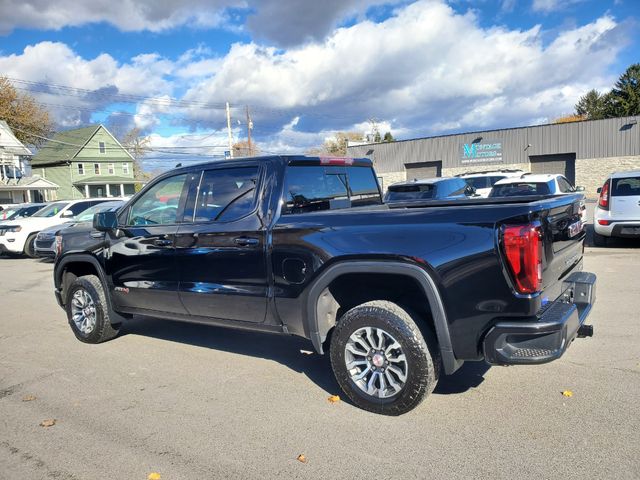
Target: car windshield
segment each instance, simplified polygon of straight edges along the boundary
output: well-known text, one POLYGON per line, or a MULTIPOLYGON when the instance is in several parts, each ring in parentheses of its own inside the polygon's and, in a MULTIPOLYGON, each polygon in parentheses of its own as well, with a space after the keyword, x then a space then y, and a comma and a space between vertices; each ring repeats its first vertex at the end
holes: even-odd
POLYGON ((489 197, 507 197, 518 196, 541 195, 548 195, 551 193, 547 183, 525 182, 520 182, 516 183, 511 183, 500 185, 494 185, 489 197))
POLYGON ((70 203, 67 202, 57 202, 51 204, 47 206, 35 213, 32 217, 52 217, 56 215, 70 203))
POLYGON ((23 210, 23 208, 8 208, 1 211, 0 212, 0 220, 8 220, 13 218, 19 214, 19 212, 23 210))
POLYGON ((614 178, 613 181, 612 192, 612 196, 640 196, 640 176, 636 177, 614 178))
POLYGON ((409 185, 404 185, 390 186, 386 198, 387 201, 420 200, 418 199, 432 199, 435 192, 435 186, 431 184, 411 184, 409 185))
POLYGON ((121 201, 113 201, 111 202, 104 202, 89 208, 74 218, 75 221, 80 222, 88 222, 92 221, 95 214, 100 212, 116 210, 125 202, 121 201))

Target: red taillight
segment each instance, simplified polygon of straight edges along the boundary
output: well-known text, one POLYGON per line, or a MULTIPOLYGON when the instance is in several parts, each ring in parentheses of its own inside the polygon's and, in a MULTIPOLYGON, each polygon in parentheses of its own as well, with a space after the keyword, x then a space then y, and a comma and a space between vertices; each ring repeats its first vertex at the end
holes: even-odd
POLYGON ((348 166, 353 165, 355 159, 351 158, 344 158, 324 157, 320 157, 320 164, 322 165, 343 166, 347 165, 348 166))
POLYGON ((609 180, 607 180, 603 186, 601 190, 598 205, 601 209, 605 210, 609 210, 609 180))
POLYGON ((611 222, 609 220, 605 220, 599 219, 598 222, 599 225, 608 226, 611 222))
POLYGON ((514 279, 516 288, 521 293, 534 293, 540 290, 542 283, 542 239, 539 227, 532 225, 521 225, 517 226, 505 226, 503 230, 503 246, 508 265, 514 279))

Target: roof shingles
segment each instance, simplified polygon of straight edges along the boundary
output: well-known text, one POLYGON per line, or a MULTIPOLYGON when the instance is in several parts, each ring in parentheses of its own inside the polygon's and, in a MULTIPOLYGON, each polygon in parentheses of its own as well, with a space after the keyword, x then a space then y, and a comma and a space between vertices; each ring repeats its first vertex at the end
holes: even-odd
POLYGON ((32 165, 42 165, 68 161, 73 159, 82 149, 83 146, 87 143, 100 127, 100 124, 87 127, 55 133, 52 139, 43 145, 32 159, 32 165))

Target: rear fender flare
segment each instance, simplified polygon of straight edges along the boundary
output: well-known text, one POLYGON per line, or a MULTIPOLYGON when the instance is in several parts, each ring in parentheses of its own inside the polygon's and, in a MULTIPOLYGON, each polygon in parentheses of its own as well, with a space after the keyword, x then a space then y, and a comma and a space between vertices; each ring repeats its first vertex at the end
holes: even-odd
POLYGON ((432 313, 445 373, 450 374, 454 372, 461 366, 463 362, 455 358, 446 314, 440 294, 432 277, 423 269, 417 266, 399 262, 379 261, 345 261, 330 266, 317 278, 309 289, 306 300, 306 321, 305 330, 318 353, 323 354, 323 344, 330 330, 336 324, 327 322, 327 310, 332 302, 320 301, 322 293, 334 279, 342 275, 352 273, 368 273, 377 272, 407 276, 417 281, 423 290, 429 304, 432 313))

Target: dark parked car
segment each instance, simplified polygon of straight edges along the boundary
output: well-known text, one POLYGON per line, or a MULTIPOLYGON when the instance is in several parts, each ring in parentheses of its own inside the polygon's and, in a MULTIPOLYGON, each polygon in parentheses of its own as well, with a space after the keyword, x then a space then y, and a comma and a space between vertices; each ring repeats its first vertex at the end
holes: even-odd
POLYGON ((404 202, 427 200, 444 200, 468 198, 474 195, 475 189, 464 180, 460 178, 436 177, 438 178, 423 179, 397 183, 390 185, 384 199, 385 203, 404 202))
POLYGON ((318 353, 329 352, 334 376, 349 399, 364 409, 393 416, 413 409, 433 390, 440 374, 453 374, 465 361, 483 360, 496 365, 537 364, 558 359, 576 337, 592 335, 591 327, 584 323, 595 300, 595 275, 581 271, 584 235, 579 213, 580 193, 566 196, 417 202, 392 209, 383 204, 372 163, 366 159, 335 159, 292 156, 272 156, 202 164, 177 169, 156 178, 117 212, 96 213, 92 230, 71 228, 61 231, 54 275, 56 296, 77 339, 92 344, 116 337, 121 324, 134 315, 302 336, 310 340, 318 353))

